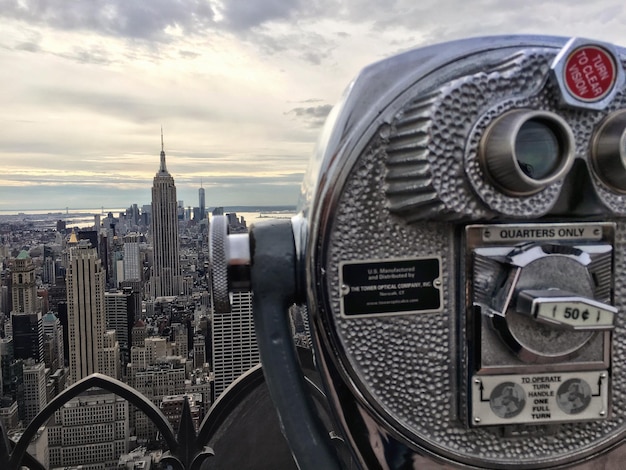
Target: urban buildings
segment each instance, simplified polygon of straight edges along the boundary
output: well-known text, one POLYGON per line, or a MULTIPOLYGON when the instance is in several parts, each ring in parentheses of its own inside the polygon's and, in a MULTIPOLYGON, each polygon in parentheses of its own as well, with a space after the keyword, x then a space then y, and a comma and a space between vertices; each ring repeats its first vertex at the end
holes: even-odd
POLYGON ((153 248, 153 261, 151 282, 152 288, 152 297, 173 296, 180 294, 181 284, 181 275, 179 249, 178 204, 176 193, 176 189, 173 178, 166 168, 166 158, 163 145, 163 136, 161 133, 162 148, 160 156, 160 167, 153 180, 152 195, 152 211, 151 236, 153 248))
MULTIPOLYGON (((58 215, 49 214, 50 222, 46 227, 20 219, 19 223, 6 225, 0 218, 0 421, 16 437, 47 402, 71 384, 97 371, 125 381, 163 410, 174 424, 179 423, 181 406, 187 399, 197 427, 215 398, 238 377, 259 362, 252 319, 250 292, 233 295, 233 314, 217 317, 212 312, 207 237, 208 221, 202 186, 198 194, 200 207, 193 208, 193 220, 177 197, 173 179, 166 168, 162 141, 161 164, 154 180, 152 205, 131 205, 125 213, 104 212, 88 218, 95 226, 84 226, 58 220, 58 215)), ((160 445, 155 427, 144 414, 125 402, 126 412, 115 414, 119 399, 103 390, 92 390, 69 402, 38 432, 36 450, 30 454, 50 460, 50 468, 116 469, 115 455, 125 451, 128 440, 155 449, 160 445)), ((245 218, 227 214, 232 233, 247 231, 245 218)))

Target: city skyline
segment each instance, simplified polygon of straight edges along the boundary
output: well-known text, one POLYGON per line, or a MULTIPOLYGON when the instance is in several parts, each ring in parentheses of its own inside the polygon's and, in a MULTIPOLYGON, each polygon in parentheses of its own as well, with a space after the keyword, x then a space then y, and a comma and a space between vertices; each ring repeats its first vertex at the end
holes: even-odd
POLYGON ((626 8, 619 1, 579 2, 527 2, 514 7, 508 2, 443 0, 435 3, 398 0, 391 9, 387 4, 365 0, 346 1, 339 6, 326 2, 278 2, 266 0, 241 3, 227 1, 133 2, 102 0, 91 2, 46 2, 2 0, 0 11, 0 65, 3 69, 0 152, 3 171, 0 177, 0 210, 77 207, 121 206, 150 200, 150 183, 159 152, 159 127, 163 125, 171 173, 178 183, 179 199, 196 202, 201 181, 206 193, 207 206, 260 205, 296 205, 302 177, 327 114, 353 78, 366 65, 396 53, 416 47, 470 36, 519 33, 582 36, 623 44, 620 32, 626 20, 626 8))

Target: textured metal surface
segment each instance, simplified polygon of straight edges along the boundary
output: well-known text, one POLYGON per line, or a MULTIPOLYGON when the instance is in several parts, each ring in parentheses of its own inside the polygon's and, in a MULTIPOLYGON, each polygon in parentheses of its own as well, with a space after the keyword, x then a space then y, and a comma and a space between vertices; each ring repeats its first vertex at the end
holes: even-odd
POLYGON ((227 251, 228 247, 228 225, 226 216, 213 216, 211 221, 209 238, 210 240, 210 249, 212 272, 212 294, 215 313, 230 313, 230 308, 228 274, 228 255, 227 251))
MULTIPOLYGON (((456 315, 463 307, 457 304, 454 281, 447 276, 456 270, 453 227, 442 223, 421 223, 418 230, 411 230, 388 216, 380 200, 367 208, 355 201, 376 201, 372 190, 380 191, 382 167, 377 168, 365 159, 364 165, 370 164, 371 171, 361 170, 348 186, 335 223, 333 245, 330 254, 328 288, 333 299, 339 299, 336 259, 370 256, 425 256, 440 252, 446 266, 444 280, 446 313, 441 314, 352 321, 339 317, 339 304, 333 303, 332 308, 339 335, 351 366, 365 385, 367 393, 381 405, 383 412, 417 439, 423 439, 443 452, 504 465, 514 459, 520 463, 552 459, 558 456, 570 456, 589 449, 611 438, 616 439, 623 435, 626 379, 620 363, 613 370, 613 417, 607 421, 586 424, 561 426, 555 437, 539 433, 520 439, 503 439, 497 429, 470 430, 460 423, 456 414, 457 385, 451 371, 456 370, 455 358, 458 353, 453 327, 456 315)), ((623 314, 616 321, 614 352, 615 357, 626 357, 625 341, 626 326, 623 314)), ((619 266, 615 271, 623 274, 624 242, 616 247, 619 266)), ((623 312, 625 307, 626 291, 622 287, 617 306, 623 312)), ((624 224, 619 225, 618 236, 622 238, 626 235, 624 224)), ((619 278, 616 285, 624 287, 626 279, 619 278)))
MULTIPOLYGON (((370 121, 376 130, 364 134, 365 144, 348 135, 328 141, 329 168, 338 172, 321 184, 311 207, 317 208, 311 223, 315 244, 309 266, 315 272, 309 280, 318 307, 311 312, 318 327, 317 347, 329 341, 338 359, 329 366, 338 373, 356 399, 385 429, 417 449, 460 464, 493 468, 538 468, 579 462, 618 443, 624 436, 626 404, 626 317, 617 315, 612 352, 617 359, 612 372, 612 417, 602 421, 515 429, 515 438, 505 438, 499 428, 469 428, 460 417, 459 408, 468 398, 459 378, 466 366, 466 353, 457 338, 465 334, 463 280, 456 274, 462 272, 464 255, 458 233, 463 221, 485 220, 536 219, 549 214, 561 196, 565 182, 556 182, 540 193, 523 197, 505 196, 486 179, 477 156, 480 140, 487 126, 500 114, 514 108, 540 109, 560 114, 576 135, 575 158, 588 164, 592 129, 606 113, 559 108, 556 86, 548 81, 549 67, 560 47, 537 47, 485 51, 484 56, 464 58, 400 92, 376 109, 379 114, 370 121), (345 261, 417 257, 441 256, 443 269, 444 313, 353 319, 340 317, 339 263, 345 261)), ((626 196, 611 191, 590 170, 588 191, 597 194, 592 212, 597 219, 617 221, 615 253, 615 305, 622 313, 626 305, 626 226, 620 217, 626 214, 626 196)), ((623 91, 619 91, 606 112, 626 106, 623 91)), ((343 115, 354 116, 353 109, 343 109, 343 115)), ((348 405, 341 395, 336 404, 348 405)), ((367 130, 368 122, 355 126, 367 130)), ((360 433, 346 424, 350 433, 360 433)))
MULTIPOLYGON (((500 216, 529 219, 544 216, 552 208, 560 194, 562 181, 556 182, 540 193, 524 197, 506 195, 491 184, 480 163, 479 146, 484 133, 492 121, 511 109, 537 109, 553 112, 563 117, 572 129, 576 137, 575 157, 591 165, 589 148, 592 138, 591 130, 604 118, 604 113, 560 108, 554 85, 544 86, 550 63, 557 51, 553 49, 531 49, 513 55, 498 63, 489 64, 489 69, 453 80, 447 85, 410 101, 395 117, 390 129, 381 129, 381 136, 388 140, 385 150, 388 168, 386 177, 389 187, 387 191, 389 209, 409 221, 429 219, 488 219, 500 216)), ((603 202, 614 212, 620 215, 626 214, 626 197, 611 190, 591 171, 592 182, 603 202)), ((625 94, 621 90, 607 111, 626 106, 625 94)))

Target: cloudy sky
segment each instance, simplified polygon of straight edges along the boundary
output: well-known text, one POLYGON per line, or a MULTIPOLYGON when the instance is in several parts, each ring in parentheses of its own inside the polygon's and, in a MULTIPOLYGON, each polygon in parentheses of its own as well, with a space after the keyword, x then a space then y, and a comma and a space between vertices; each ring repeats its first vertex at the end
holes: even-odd
POLYGON ((159 166, 160 129, 163 125, 168 169, 175 179, 179 196, 188 205, 198 205, 197 190, 202 183, 206 190, 208 206, 296 204, 301 180, 324 118, 355 74, 367 64, 413 47, 471 36, 520 33, 585 36, 626 45, 626 8, 623 0, 613 1, 399 0, 119 0, 0 0, 0 210, 117 207, 149 203, 152 179, 159 166))

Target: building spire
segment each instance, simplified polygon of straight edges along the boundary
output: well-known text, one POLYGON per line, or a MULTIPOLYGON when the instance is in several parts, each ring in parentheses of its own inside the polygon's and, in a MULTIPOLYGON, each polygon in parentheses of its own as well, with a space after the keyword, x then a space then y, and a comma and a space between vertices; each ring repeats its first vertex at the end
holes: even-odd
POLYGON ((160 165, 159 172, 162 173, 167 173, 164 148, 163 137, 163 129, 161 125, 161 139, 162 149, 160 155, 160 165))

